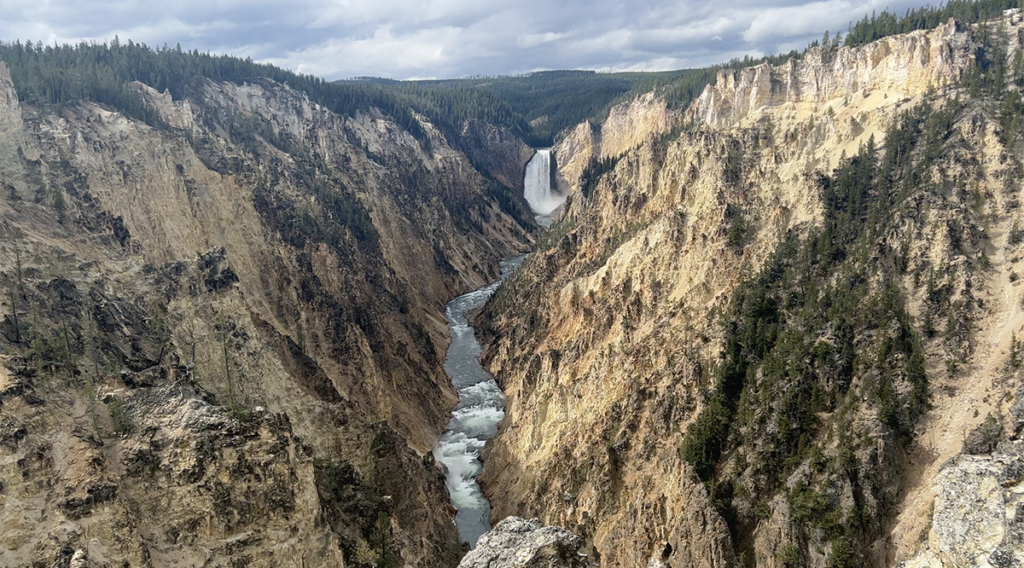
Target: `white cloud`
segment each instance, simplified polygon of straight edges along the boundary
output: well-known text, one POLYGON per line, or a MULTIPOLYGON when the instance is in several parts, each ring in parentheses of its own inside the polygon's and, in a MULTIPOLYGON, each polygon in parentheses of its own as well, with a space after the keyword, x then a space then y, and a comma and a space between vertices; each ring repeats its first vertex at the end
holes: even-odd
MULTIPOLYGON (((821 36, 827 30, 845 32, 850 22, 860 20, 866 14, 873 11, 882 11, 893 4, 879 0, 871 0, 867 2, 856 2, 849 0, 826 0, 791 6, 767 9, 757 14, 742 35, 744 40, 750 42, 758 42, 770 39, 781 40, 788 37, 814 35, 821 36)), ((904 9, 908 3, 902 2, 904 9)))
POLYGON ((390 69, 406 75, 448 65, 459 56, 456 49, 460 30, 449 27, 422 30, 417 33, 398 36, 394 35, 389 26, 385 25, 378 28, 371 37, 351 40, 347 39, 332 40, 289 54, 285 57, 268 59, 272 63, 293 69, 299 72, 318 75, 330 75, 340 67, 350 70, 348 76, 380 75, 379 69, 385 65, 390 69))
POLYGON ((884 4, 881 0, 737 0, 727 3, 692 0, 565 0, 561 2, 534 0, 243 0, 155 2, 151 0, 87 1, 55 0, 0 0, 0 39, 42 40, 48 43, 111 39, 116 35, 155 46, 180 44, 185 48, 248 56, 300 71, 335 78, 369 75, 403 78, 515 73, 539 69, 578 68, 613 70, 660 70, 704 65, 747 54, 786 51, 830 30, 845 30, 847 23, 888 5, 898 11, 922 1, 900 0, 884 4))
POLYGON ((528 48, 534 47, 559 40, 568 36, 566 33, 561 33, 545 32, 547 33, 523 34, 517 37, 517 44, 519 47, 528 48))

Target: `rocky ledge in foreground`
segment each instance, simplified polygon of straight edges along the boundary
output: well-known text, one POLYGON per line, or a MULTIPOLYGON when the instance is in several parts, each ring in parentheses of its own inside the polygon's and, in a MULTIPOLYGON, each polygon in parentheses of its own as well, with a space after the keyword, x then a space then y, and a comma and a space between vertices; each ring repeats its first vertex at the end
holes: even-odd
POLYGON ((538 519, 526 520, 516 517, 508 517, 496 525, 491 531, 480 537, 476 548, 468 553, 459 564, 459 568, 584 568, 589 565, 587 557, 578 552, 583 543, 581 538, 566 529, 559 527, 544 527, 538 519))

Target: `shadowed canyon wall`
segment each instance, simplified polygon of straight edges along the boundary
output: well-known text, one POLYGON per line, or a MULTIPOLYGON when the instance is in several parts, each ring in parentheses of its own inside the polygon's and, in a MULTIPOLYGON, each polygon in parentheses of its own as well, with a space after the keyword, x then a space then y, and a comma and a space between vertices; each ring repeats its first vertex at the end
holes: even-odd
POLYGON ((51 107, 20 104, 6 67, 0 62, 0 266, 4 288, 0 365, 0 475, 1 563, 8 566, 64 565, 73 558, 97 566, 264 566, 455 565, 462 553, 447 507, 443 478, 430 453, 457 399, 441 366, 447 341, 442 309, 447 300, 497 277, 499 259, 527 249, 533 220, 511 218, 500 203, 521 202, 521 191, 494 180, 524 167, 530 149, 500 129, 469 123, 463 143, 490 157, 483 174, 433 126, 421 118, 423 138, 418 139, 374 109, 350 117, 333 114, 289 87, 264 80, 241 84, 204 81, 199 95, 180 101, 135 83, 146 104, 157 110, 163 124, 153 127, 101 105, 85 102, 51 107))

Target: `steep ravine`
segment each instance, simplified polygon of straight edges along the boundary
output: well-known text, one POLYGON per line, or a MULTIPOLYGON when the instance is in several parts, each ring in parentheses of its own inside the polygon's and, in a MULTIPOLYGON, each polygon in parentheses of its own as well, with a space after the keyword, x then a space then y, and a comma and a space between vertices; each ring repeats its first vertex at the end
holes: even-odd
POLYGON ((951 525, 952 512, 997 480, 1011 489, 991 495, 990 511, 1012 511, 1019 480, 1007 474, 1020 460, 1013 443, 1021 428, 1009 419, 1020 382, 1012 356, 1019 347, 1020 181, 1021 145, 1000 107, 1013 85, 1021 17, 1014 14, 982 31, 953 22, 854 48, 817 48, 785 64, 726 71, 681 115, 671 115, 653 93, 622 105, 600 129, 586 124, 564 135, 554 149, 561 186, 571 192, 561 220, 485 310, 485 360, 509 399, 504 423, 486 451, 482 477, 496 518, 534 516, 581 534, 602 566, 893 566, 926 549, 921 565, 964 565, 952 558, 1005 558, 1017 541, 1016 513, 951 525), (974 457, 941 467, 990 413, 1000 426, 974 457), (612 158, 610 170, 582 193, 580 180, 592 158, 612 158), (970 549, 955 535, 992 530, 992 538, 970 549), (981 63, 1006 75, 976 74, 981 63))
MULTIPOLYGON (((482 466, 480 455, 488 441, 496 434, 498 425, 505 416, 505 397, 493 377, 480 364, 481 347, 469 319, 472 313, 480 309, 523 262, 526 254, 505 259, 501 263, 501 278, 483 287, 458 297, 448 303, 445 312, 451 336, 451 342, 445 355, 445 368, 459 397, 459 402, 453 411, 445 432, 434 451, 434 456, 445 466, 450 501, 457 512, 455 519, 461 541, 473 548, 481 535, 490 530, 491 507, 478 482, 482 466)), ((539 149, 526 165, 523 183, 523 195, 541 226, 548 227, 566 197, 553 189, 554 174, 549 149, 539 149)))
POLYGON ((201 93, 180 101, 136 83, 135 87, 164 123, 154 128, 103 105, 84 102, 55 107, 21 104, 5 65, 0 61, 0 313, 0 564, 8 566, 87 564, 98 566, 366 566, 375 565, 452 566, 463 553, 446 506, 444 481, 430 454, 457 399, 442 368, 447 329, 441 311, 449 299, 498 278, 500 260, 528 249, 533 219, 515 220, 500 204, 521 200, 521 189, 502 185, 503 172, 522 172, 530 149, 508 132, 478 123, 465 125, 463 145, 489 157, 481 172, 432 125, 422 120, 420 140, 374 108, 348 117, 330 113, 301 93, 271 81, 236 83, 201 82, 201 93))
POLYGON ((434 455, 446 470, 446 483, 452 504, 457 510, 455 520, 461 541, 475 547, 478 538, 490 529, 490 505, 476 480, 482 467, 479 456, 485 445, 497 432, 497 426, 504 417, 505 399, 495 380, 481 365, 478 359, 481 349, 473 328, 468 321, 469 315, 487 302, 495 291, 524 260, 523 255, 501 261, 502 276, 499 280, 461 296, 448 303, 445 313, 449 323, 451 342, 445 355, 445 368, 459 397, 459 403, 453 410, 451 418, 434 451, 434 455))

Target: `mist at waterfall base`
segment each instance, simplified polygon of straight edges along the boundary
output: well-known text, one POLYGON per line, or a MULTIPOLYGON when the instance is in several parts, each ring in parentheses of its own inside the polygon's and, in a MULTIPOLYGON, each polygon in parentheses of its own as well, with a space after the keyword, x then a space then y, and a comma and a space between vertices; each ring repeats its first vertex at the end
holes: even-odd
POLYGON ((551 216, 564 202, 567 198, 551 188, 551 148, 546 149, 539 149, 528 163, 526 169, 524 183, 524 197, 536 215, 537 223, 544 227, 549 227, 552 221, 551 216))
POLYGON ((478 457, 486 442, 496 434, 499 422, 504 418, 505 397, 491 374, 482 367, 478 360, 482 349, 467 318, 467 314, 484 305, 510 273, 525 260, 525 255, 501 261, 501 280, 452 300, 447 306, 446 310, 451 336, 451 343, 446 354, 445 369, 458 393, 460 399, 447 426, 434 451, 435 458, 446 466, 446 481, 452 505, 457 509, 456 523, 460 539, 474 547, 479 537, 490 529, 490 503, 484 496, 476 479, 483 467, 478 457))

